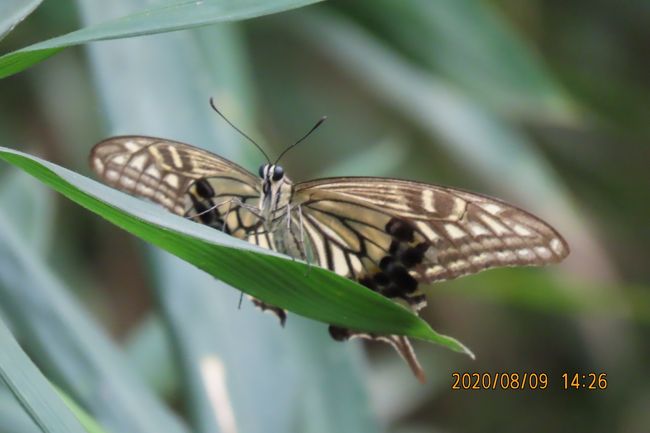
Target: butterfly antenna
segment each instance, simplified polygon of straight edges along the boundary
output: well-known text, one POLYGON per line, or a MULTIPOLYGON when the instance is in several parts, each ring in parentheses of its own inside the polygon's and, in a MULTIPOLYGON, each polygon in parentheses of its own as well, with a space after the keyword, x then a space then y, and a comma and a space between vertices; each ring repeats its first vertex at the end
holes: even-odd
POLYGON ((221 117, 234 129, 240 134, 256 146, 264 156, 270 164, 270 159, 266 152, 262 148, 261 146, 250 137, 231 122, 226 117, 216 106, 212 97, 210 99, 210 104, 213 110, 221 117))
POLYGON ((323 116, 305 135, 293 144, 287 147, 278 157, 274 163, 275 165, 279 162, 283 155, 284 155, 291 149, 296 146, 303 141, 308 137, 326 120, 327 120, 327 116, 323 116))

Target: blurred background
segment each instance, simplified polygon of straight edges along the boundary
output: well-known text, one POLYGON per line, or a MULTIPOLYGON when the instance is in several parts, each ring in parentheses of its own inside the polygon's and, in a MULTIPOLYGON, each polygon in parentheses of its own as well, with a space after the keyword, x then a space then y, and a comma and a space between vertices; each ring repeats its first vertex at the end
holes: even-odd
MULTIPOLYGON (((422 432, 549 431, 646 432, 650 426, 650 199, 650 61, 650 4, 642 0, 616 3, 601 1, 442 1, 338 0, 240 23, 99 43, 67 50, 24 72, 0 81, 0 145, 30 152, 91 177, 86 158, 94 142, 116 134, 158 135, 204 147, 255 171, 263 158, 210 111, 207 99, 212 95, 229 118, 276 154, 326 113, 330 120, 307 142, 288 154, 283 165, 295 181, 333 175, 389 176, 454 186, 499 197, 530 210, 554 225, 569 241, 573 254, 561 265, 545 269, 495 270, 428 287, 429 306, 422 314, 435 330, 458 338, 477 354, 475 362, 436 346, 414 342, 430 381, 422 387, 389 346, 329 341, 325 325, 290 315, 285 330, 247 303, 237 310, 238 293, 165 253, 157 251, 3 164, 0 172, 0 313, 43 372, 111 432, 422 432), (543 391, 451 391, 452 372, 535 372, 549 375, 549 388, 543 391), (607 390, 562 390, 562 373, 607 373, 607 390), (216 412, 201 378, 208 359, 217 360, 211 371, 224 375, 227 394, 216 412)), ((46 2, 2 42, 2 52, 139 10, 156 2, 140 0, 46 2)), ((37 432, 9 393, 0 391, 0 432, 37 432)))

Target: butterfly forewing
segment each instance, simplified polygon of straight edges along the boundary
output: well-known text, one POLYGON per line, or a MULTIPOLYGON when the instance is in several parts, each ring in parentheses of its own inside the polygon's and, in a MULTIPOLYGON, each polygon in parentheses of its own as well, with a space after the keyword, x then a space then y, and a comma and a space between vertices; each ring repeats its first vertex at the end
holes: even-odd
POLYGON ((403 180, 365 177, 324 179, 296 185, 295 200, 301 204, 304 219, 314 226, 307 233, 319 232, 323 239, 316 241, 319 262, 341 274, 359 275, 358 267, 351 257, 355 255, 364 266, 365 271, 371 273, 382 267, 380 262, 401 261, 406 253, 407 271, 419 281, 428 282, 449 279, 497 266, 540 265, 559 261, 568 254, 567 244, 559 234, 543 221, 520 209, 496 199, 459 190, 403 180))
POLYGON ((202 223, 221 229, 240 238, 247 238, 252 230, 260 224, 258 218, 242 207, 241 203, 255 207, 259 198, 259 180, 240 166, 206 151, 175 141, 143 136, 113 137, 97 144, 91 152, 90 163, 94 171, 108 184, 129 193, 143 197, 160 204, 178 215, 189 216, 202 223))

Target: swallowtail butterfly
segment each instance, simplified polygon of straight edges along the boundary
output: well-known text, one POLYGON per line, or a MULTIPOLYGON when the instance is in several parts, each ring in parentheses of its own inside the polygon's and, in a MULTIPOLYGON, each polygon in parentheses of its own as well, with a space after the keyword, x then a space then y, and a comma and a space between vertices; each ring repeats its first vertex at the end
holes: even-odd
MULTIPOLYGON (((268 159, 259 169, 258 177, 236 164, 204 150, 172 140, 142 136, 121 136, 107 139, 95 145, 90 156, 91 168, 109 185, 160 204, 170 211, 261 246, 312 262, 351 279, 395 301, 404 303, 416 313, 427 304, 420 285, 455 278, 498 266, 543 265, 560 261, 570 253, 567 243, 557 231, 534 215, 497 199, 452 188, 405 180, 373 177, 347 177, 329 178, 293 183, 278 163, 268 159)), ((340 341, 355 337, 386 341, 397 350, 420 380, 425 377, 408 339, 402 336, 364 334, 330 325, 330 336, 340 341)), ((286 311, 254 299, 256 306, 273 311, 284 325, 286 311)), ((311 131, 283 152, 298 144, 322 123, 323 118, 311 131)), ((223 117, 227 122, 259 148, 257 144, 223 117)))

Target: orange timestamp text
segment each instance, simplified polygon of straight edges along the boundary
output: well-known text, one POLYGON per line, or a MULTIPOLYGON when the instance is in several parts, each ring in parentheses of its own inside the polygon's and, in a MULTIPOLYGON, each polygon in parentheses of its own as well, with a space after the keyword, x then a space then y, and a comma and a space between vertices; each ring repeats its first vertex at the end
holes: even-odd
POLYGON ((527 372, 485 372, 481 373, 475 372, 466 372, 462 373, 456 372, 452 372, 452 390, 544 390, 548 388, 549 384, 549 377, 547 373, 527 372))
POLYGON ((605 390, 608 386, 607 373, 597 373, 593 372, 581 373, 573 372, 575 373, 564 373, 561 375, 562 379, 562 389, 567 390, 573 389, 580 390, 605 390))
MULTIPOLYGON (((549 374, 544 372, 462 372, 453 372, 451 390, 545 390, 549 388, 549 374)), ((598 373, 594 372, 580 373, 561 373, 560 390, 605 390, 608 386, 607 374, 602 372, 598 373)))

